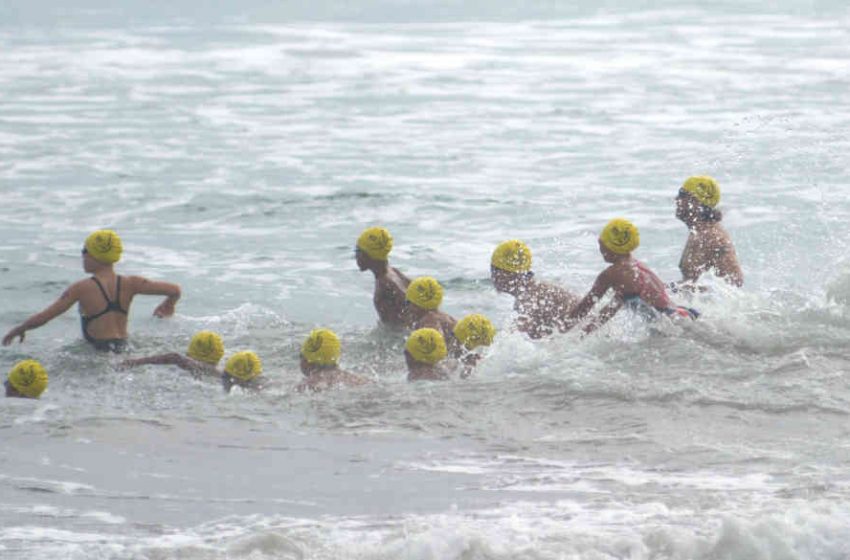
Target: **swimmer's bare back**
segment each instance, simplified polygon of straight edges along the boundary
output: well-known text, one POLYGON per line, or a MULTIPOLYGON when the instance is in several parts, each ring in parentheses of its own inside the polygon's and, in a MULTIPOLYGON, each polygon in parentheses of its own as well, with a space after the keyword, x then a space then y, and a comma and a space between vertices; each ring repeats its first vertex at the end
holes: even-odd
POLYGON ((405 322, 404 312, 407 288, 411 281, 396 268, 388 267, 385 274, 376 277, 375 291, 373 301, 381 322, 395 326, 403 326, 405 322))
POLYGON ((571 311, 578 302, 578 297, 567 289, 544 282, 535 282, 528 285, 526 290, 517 297, 514 306, 519 315, 517 322, 518 329, 532 338, 540 338, 552 334, 555 330, 564 331, 569 323, 568 318, 571 311))
POLYGON ((734 246, 728 233, 720 223, 706 223, 695 226, 690 232, 679 265, 682 276, 683 282, 697 282, 702 274, 711 271, 731 284, 739 287, 743 285, 743 275, 734 246))

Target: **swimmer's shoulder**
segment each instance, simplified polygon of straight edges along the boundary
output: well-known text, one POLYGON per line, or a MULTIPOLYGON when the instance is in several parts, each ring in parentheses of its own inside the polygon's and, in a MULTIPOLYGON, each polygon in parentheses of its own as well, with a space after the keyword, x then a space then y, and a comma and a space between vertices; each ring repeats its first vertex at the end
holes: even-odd
POLYGON ((405 284, 409 284, 411 281, 402 271, 395 267, 389 267, 398 278, 402 280, 405 284))

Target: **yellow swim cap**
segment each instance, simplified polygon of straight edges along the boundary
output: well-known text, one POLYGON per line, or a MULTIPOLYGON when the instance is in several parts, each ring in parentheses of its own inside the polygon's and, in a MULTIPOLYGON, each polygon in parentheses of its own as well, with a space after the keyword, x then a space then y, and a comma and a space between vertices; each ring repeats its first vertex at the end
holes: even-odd
POLYGON ((38 361, 29 359, 19 362, 13 367, 9 374, 8 379, 9 383, 20 393, 25 396, 31 398, 38 398, 46 388, 48 383, 48 376, 46 370, 38 361))
POLYGON ((495 328, 488 318, 480 314, 470 314, 459 321, 456 325, 453 331, 455 336, 468 350, 472 350, 477 347, 482 346, 489 346, 492 342, 496 332, 495 328))
POLYGON ((617 218, 610 221, 604 228, 600 236, 600 240, 605 247, 616 254, 623 255, 631 253, 639 246, 640 240, 639 232, 636 226, 626 219, 621 218, 617 218))
POLYGON ((519 273, 527 272, 531 269, 532 261, 532 254, 528 246, 520 240, 510 240, 500 243, 494 251, 491 258, 491 265, 497 268, 508 272, 519 273))
POLYGON ((442 301, 443 295, 443 289, 437 280, 431 277, 419 277, 412 281, 409 286, 406 293, 406 299, 418 307, 428 310, 433 310, 437 309, 442 301))
POLYGON ((93 258, 99 262, 106 264, 112 264, 120 260, 123 248, 121 240, 117 233, 111 230, 98 230, 88 236, 85 242, 85 249, 93 258))
POLYGON ((251 351, 242 351, 236 353, 227 360, 225 368, 226 373, 242 381, 249 381, 259 376, 262 372, 262 365, 260 359, 257 354, 251 351))
POLYGON ((187 351, 187 355, 192 358, 199 361, 210 364, 215 365, 219 362, 224 353, 224 347, 222 339, 217 333, 210 331, 200 331, 193 336, 187 351))
POLYGON ((685 191, 691 194, 703 205, 713 208, 720 202, 720 190, 719 186, 713 178, 709 176, 692 176, 686 180, 681 188, 685 191))
POLYGON ((325 366, 337 365, 341 352, 341 346, 339 338, 332 330, 321 328, 312 331, 302 345, 301 350, 301 355, 311 364, 325 366))
POLYGON ((393 245, 393 239, 388 230, 382 227, 371 227, 362 232, 357 241, 357 247, 373 259, 381 261, 386 261, 393 245))
POLYGON ((442 334, 437 330, 430 328, 423 328, 415 331, 410 335, 406 343, 405 348, 415 361, 431 365, 435 364, 447 356, 447 351, 446 345, 442 334))

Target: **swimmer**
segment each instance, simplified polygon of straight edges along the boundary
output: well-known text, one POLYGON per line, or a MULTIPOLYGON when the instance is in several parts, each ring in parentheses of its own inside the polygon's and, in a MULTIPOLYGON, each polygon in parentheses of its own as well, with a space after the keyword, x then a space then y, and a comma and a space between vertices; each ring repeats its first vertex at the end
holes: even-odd
POLYGON ((518 313, 517 328, 535 340, 553 333, 555 329, 562 331, 567 330, 568 324, 565 319, 578 301, 578 297, 567 289, 547 283, 537 281, 531 269, 532 261, 532 254, 529 248, 524 242, 517 240, 509 240, 498 245, 491 256, 491 279, 496 290, 515 297, 514 310, 518 313))
POLYGON ((453 354, 457 356, 463 365, 463 370, 461 374, 461 379, 469 376, 482 357, 476 350, 481 347, 490 346, 496 333, 495 328, 488 318, 480 314, 470 314, 459 320, 453 331, 453 343, 451 343, 453 354))
POLYGON ((448 380, 448 374, 439 366, 439 362, 447 356, 446 344, 442 334, 433 328, 422 328, 411 333, 406 342, 404 354, 408 372, 408 381, 429 380, 448 380))
POLYGON ((405 306, 405 293, 411 281, 396 268, 388 266, 388 257, 393 245, 393 240, 388 230, 381 227, 372 227, 363 231, 357 241, 355 254, 358 267, 362 271, 370 270, 375 276, 375 287, 373 299, 374 305, 381 322, 394 326, 403 326, 405 322, 403 315, 405 306))
POLYGON ((406 308, 407 326, 413 330, 427 328, 437 329, 443 336, 445 340, 454 336, 453 332, 456 322, 454 318, 438 309, 443 299, 443 289, 437 280, 431 277, 419 277, 412 281, 408 287, 406 294, 406 308))
POLYGON ((309 335, 302 345, 300 353, 300 368, 306 379, 296 386, 296 390, 300 392, 310 391, 317 392, 339 386, 357 386, 369 383, 368 379, 345 371, 339 368, 338 364, 341 352, 340 340, 334 332, 328 329, 315 329, 309 335))
POLYGON ((217 377, 222 376, 217 367, 224 353, 224 346, 221 337, 216 333, 209 331, 201 331, 193 335, 185 355, 176 352, 126 360, 121 363, 120 367, 135 367, 143 365, 172 365, 189 372, 196 377, 203 375, 211 375, 217 377))
POLYGON ((658 313, 670 316, 689 316, 694 318, 699 314, 693 310, 673 306, 667 294, 663 283, 654 272, 631 256, 632 252, 638 248, 640 240, 638 228, 625 219, 617 218, 607 224, 600 235, 599 242, 599 249, 605 261, 611 265, 598 276, 590 292, 570 312, 569 319, 573 324, 587 316, 595 305, 611 289, 614 293, 614 299, 600 311, 598 317, 585 328, 585 332, 591 332, 609 320, 625 305, 650 317, 655 317, 658 313))
POLYGON ((715 180, 707 176, 695 176, 687 179, 679 191, 676 201, 676 217, 688 226, 689 234, 679 265, 682 276, 682 283, 696 283, 703 273, 711 271, 730 284, 739 287, 743 285, 743 274, 730 236, 721 224, 722 212, 716 208, 720 200, 720 189, 715 180))
POLYGON ((78 303, 82 324, 83 337, 98 350, 120 352, 126 348, 128 312, 133 299, 137 295, 161 295, 167 297, 154 311, 154 315, 161 318, 173 315, 175 305, 181 295, 180 287, 176 284, 152 280, 139 276, 117 276, 112 267, 121 258, 122 244, 117 234, 110 230, 98 230, 87 237, 82 252, 82 263, 84 271, 93 275, 70 285, 54 303, 9 331, 2 340, 3 345, 10 345, 16 337, 23 343, 27 331, 40 327, 68 310, 74 303, 78 303))
POLYGON ((44 367, 37 360, 23 360, 15 365, 10 371, 7 379, 4 383, 7 397, 38 399, 48 385, 48 376, 44 367))
POLYGON ((230 394, 232 387, 237 386, 247 390, 258 391, 268 388, 269 384, 266 379, 261 376, 263 370, 261 361, 257 354, 252 351, 240 351, 230 357, 225 364, 225 371, 222 375, 222 384, 225 392, 230 394))

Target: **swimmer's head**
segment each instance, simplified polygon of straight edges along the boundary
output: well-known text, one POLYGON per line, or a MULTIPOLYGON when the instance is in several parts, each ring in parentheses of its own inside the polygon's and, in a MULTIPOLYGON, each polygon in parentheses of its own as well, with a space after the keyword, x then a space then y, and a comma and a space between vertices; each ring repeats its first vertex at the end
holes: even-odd
POLYGON ((37 399, 41 395, 48 385, 48 376, 44 367, 37 360, 24 360, 17 363, 10 371, 7 379, 5 383, 6 393, 6 397, 19 397, 37 399))
POLYGON ((480 314, 470 314, 459 321, 456 325, 453 331, 456 338, 470 351, 480 346, 489 346, 492 342, 496 332, 495 328, 488 318, 480 314))
POLYGON ((443 335, 437 330, 430 328, 423 328, 410 333, 405 346, 406 355, 415 362, 428 365, 434 365, 447 356, 447 349, 443 335))
POLYGON ((406 294, 406 300, 418 308, 425 310, 436 310, 442 302, 443 294, 443 289, 437 280, 431 277, 418 277, 409 284, 406 294))
POLYGON ((331 330, 324 328, 320 328, 312 331, 303 343, 301 349, 301 355, 302 359, 312 366, 317 366, 324 367, 337 365, 339 361, 341 352, 341 344, 337 335, 331 330))
POLYGON ((680 189, 676 201, 676 217, 686 223, 691 224, 698 222, 719 222, 722 218, 722 212, 716 208, 720 200, 720 187, 712 177, 706 176, 692 176, 686 180, 680 189))
POLYGON ((123 248, 121 240, 117 233, 111 230, 97 230, 87 237, 84 245, 83 254, 89 256, 100 264, 114 264, 120 260, 123 248))
POLYGON ((367 257, 373 261, 386 262, 393 246, 393 239, 388 230, 382 227, 370 227, 363 231, 357 240, 356 249, 358 266, 363 270, 369 269, 368 262, 363 257, 367 257))
POLYGON ((256 378, 262 373, 262 364, 257 354, 251 351, 241 351, 231 356, 227 361, 225 367, 225 372, 232 377, 242 382, 246 382, 256 378))
POLYGON ((222 339, 217 333, 210 331, 200 331, 193 336, 190 342, 187 352, 188 356, 198 361, 213 365, 217 365, 224 353, 224 347, 222 339))
POLYGON ((610 252, 616 255, 627 255, 634 251, 639 246, 640 240, 639 232, 636 226, 628 220, 621 218, 616 218, 607 223, 601 233, 599 238, 600 246, 610 252))
POLYGON ((532 254, 530 249, 524 242, 517 240, 508 240, 499 244, 494 251, 491 257, 491 266, 500 270, 513 273, 525 273, 530 271, 532 264, 532 254))
POLYGON ((709 176, 692 176, 687 179, 680 189, 691 194, 695 197, 700 204, 712 208, 716 207, 720 200, 720 190, 719 186, 713 178, 709 176))
POLYGON ((532 253, 530 249, 524 242, 517 240, 509 240, 501 243, 494 250, 491 257, 491 280, 496 290, 518 296, 525 288, 525 284, 534 275, 531 271, 532 261, 532 253))

